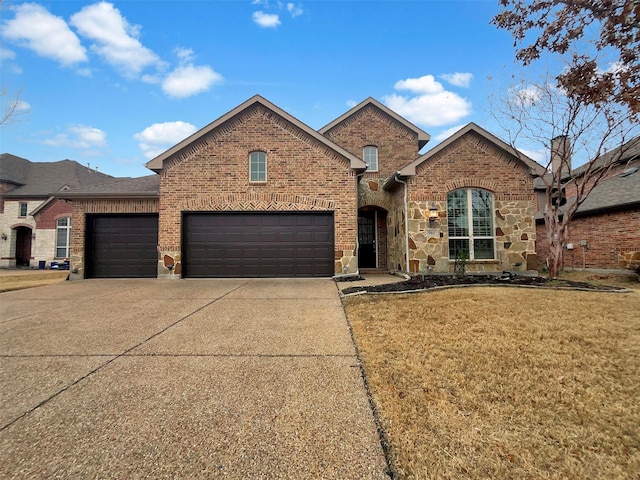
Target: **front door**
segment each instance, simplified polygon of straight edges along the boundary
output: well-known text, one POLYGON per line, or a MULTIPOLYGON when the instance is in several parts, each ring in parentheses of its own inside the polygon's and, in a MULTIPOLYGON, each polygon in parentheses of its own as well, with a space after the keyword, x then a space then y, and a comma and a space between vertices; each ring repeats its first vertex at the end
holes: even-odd
POLYGON ((18 227, 16 230, 16 252, 15 256, 16 260, 16 266, 29 266, 31 257, 32 237, 32 230, 27 227, 18 227))
POLYGON ((359 212, 358 217, 358 239, 359 243, 358 258, 359 268, 377 268, 376 237, 376 210, 364 210, 359 212))

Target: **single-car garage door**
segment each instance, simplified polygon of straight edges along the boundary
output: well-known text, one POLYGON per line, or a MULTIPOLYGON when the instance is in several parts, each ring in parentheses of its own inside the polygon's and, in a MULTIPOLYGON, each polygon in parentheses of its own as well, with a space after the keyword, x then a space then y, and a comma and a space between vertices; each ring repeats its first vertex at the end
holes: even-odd
POLYGON ((86 256, 85 278, 138 278, 142 277, 153 278, 157 276, 158 214, 115 214, 113 215, 87 215, 86 222, 86 241, 85 246, 86 256))
POLYGON ((183 214, 183 276, 190 277, 300 277, 329 276, 334 275, 334 220, 332 212, 192 212, 183 214))

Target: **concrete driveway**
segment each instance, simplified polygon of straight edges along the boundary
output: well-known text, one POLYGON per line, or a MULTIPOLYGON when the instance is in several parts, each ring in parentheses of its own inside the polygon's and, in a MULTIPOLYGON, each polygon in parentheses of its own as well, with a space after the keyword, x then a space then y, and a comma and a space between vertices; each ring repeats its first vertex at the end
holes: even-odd
POLYGON ((92 280, 0 293, 0 478, 292 478, 387 479, 384 459, 335 282, 326 279, 278 280, 92 280))

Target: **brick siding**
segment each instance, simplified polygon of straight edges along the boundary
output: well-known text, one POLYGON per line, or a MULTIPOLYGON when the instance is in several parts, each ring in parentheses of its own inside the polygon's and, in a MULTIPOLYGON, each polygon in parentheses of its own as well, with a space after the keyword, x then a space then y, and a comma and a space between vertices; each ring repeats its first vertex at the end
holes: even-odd
POLYGON ((263 211, 272 210, 289 211, 322 210, 334 212, 336 254, 354 250, 357 230, 355 174, 349 170, 349 161, 322 143, 261 105, 255 105, 243 111, 229 121, 166 161, 160 178, 159 227, 159 248, 162 253, 174 257, 181 252, 181 216, 183 211, 263 211), (267 182, 249 183, 249 155, 253 150, 267 153, 267 182))
MULTIPOLYGON (((571 268, 582 268, 619 269, 617 254, 627 252, 640 251, 640 207, 631 210, 603 213, 586 216, 576 216, 570 223, 566 242, 574 244, 574 251, 564 250, 564 266, 571 268), (581 240, 587 240, 587 249, 583 259, 583 247, 579 244, 581 240)), ((537 224, 537 241, 536 246, 539 259, 544 263, 549 256, 549 248, 544 221, 537 224)))

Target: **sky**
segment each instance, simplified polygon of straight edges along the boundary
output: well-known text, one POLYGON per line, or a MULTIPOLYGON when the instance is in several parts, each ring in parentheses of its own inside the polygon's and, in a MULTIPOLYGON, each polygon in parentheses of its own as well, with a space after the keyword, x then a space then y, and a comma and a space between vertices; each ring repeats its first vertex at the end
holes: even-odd
POLYGON ((425 152, 471 121, 500 136, 489 108, 489 97, 500 93, 497 78, 507 78, 517 66, 514 62, 514 43, 509 33, 498 29, 489 22, 499 9, 497 0, 329 1, 208 0, 186 1, 125 0, 103 1, 50 0, 42 3, 5 0, 0 4, 2 40, 0 48, 2 103, 19 96, 18 114, 0 128, 0 151, 37 161, 75 160, 109 175, 135 177, 151 174, 145 163, 258 93, 316 131, 371 96, 432 135, 425 152))

